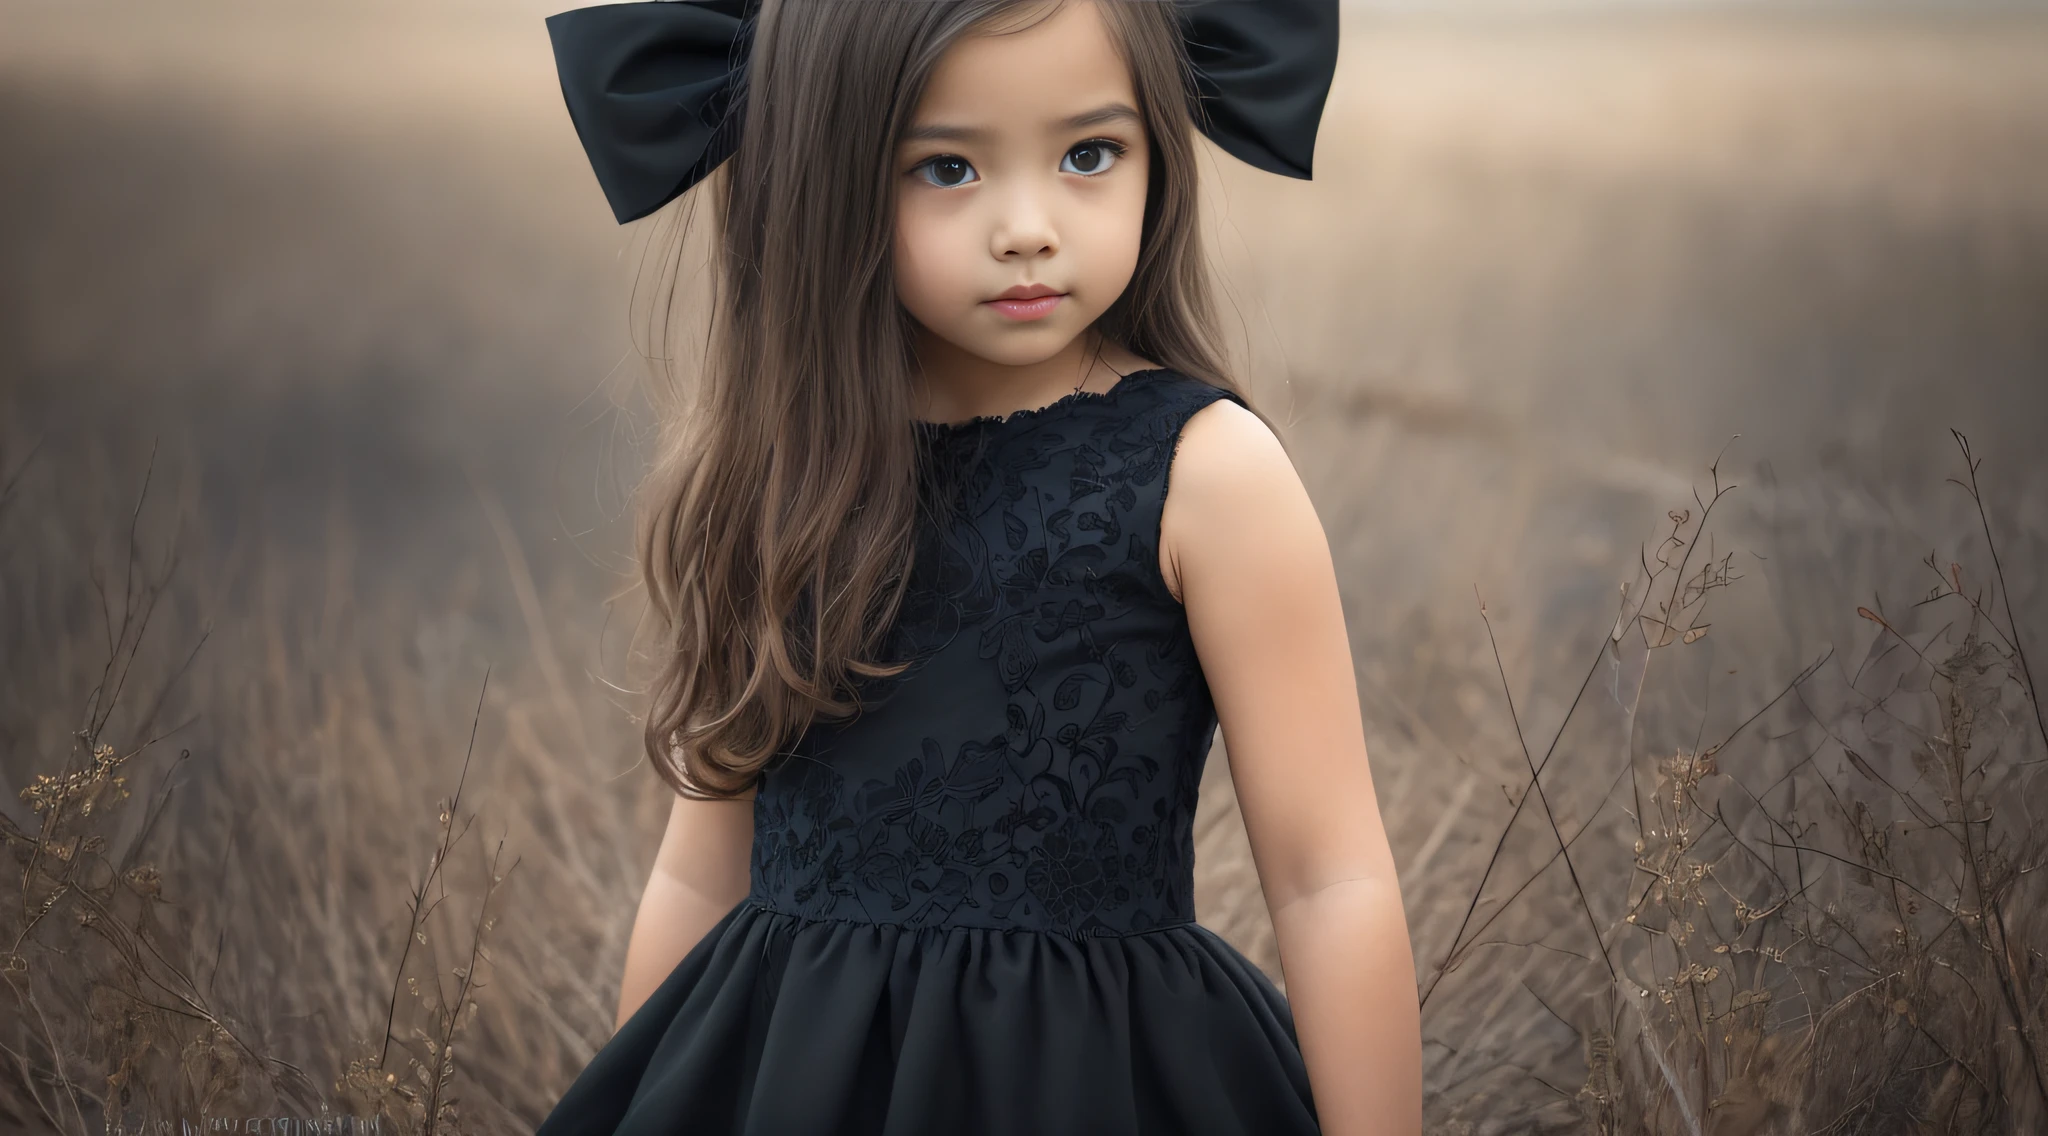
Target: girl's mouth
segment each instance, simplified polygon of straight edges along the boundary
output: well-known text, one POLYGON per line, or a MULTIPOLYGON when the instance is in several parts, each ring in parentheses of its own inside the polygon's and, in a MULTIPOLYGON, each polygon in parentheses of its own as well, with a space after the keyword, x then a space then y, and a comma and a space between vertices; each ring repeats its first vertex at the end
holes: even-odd
POLYGON ((1015 321, 1027 321, 1040 319, 1047 315, 1065 298, 1066 294, 1061 293, 1026 299, 1001 299, 984 302, 985 306, 991 307, 1006 318, 1015 321))

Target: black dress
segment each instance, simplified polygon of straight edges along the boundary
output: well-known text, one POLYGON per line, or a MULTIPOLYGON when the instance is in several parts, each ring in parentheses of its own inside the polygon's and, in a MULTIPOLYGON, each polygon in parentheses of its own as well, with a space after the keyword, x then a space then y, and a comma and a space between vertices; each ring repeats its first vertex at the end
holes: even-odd
POLYGON ((919 661, 900 675, 863 684, 860 715, 815 726, 764 770, 756 799, 750 894, 713 927, 591 1061, 538 1130, 538 1136, 1091 1136, 1287 1136, 1319 1132, 1288 1003, 1262 972, 1194 917, 1192 827, 1203 766, 1218 720, 1184 617, 1158 569, 1160 521, 1173 451, 1185 420, 1227 391, 1163 368, 1127 374, 1105 393, 1078 392, 1037 410, 914 429, 931 456, 928 517, 888 659, 919 661))

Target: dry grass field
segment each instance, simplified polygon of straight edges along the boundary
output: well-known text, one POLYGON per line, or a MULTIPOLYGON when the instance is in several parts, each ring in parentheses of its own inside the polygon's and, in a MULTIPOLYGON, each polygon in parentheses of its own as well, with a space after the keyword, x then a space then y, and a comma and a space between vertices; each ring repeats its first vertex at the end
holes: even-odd
MULTIPOLYGON (((2048 935, 2039 883, 2048 521, 2048 15, 2016 11, 1748 7, 1352 9, 1312 183, 1281 182, 1214 156, 1205 200, 1236 353, 1255 397, 1278 417, 1327 529, 1343 587, 1376 782, 1396 848, 1423 985, 1430 1126, 1439 1133, 2007 1133, 2048 1126, 2048 935)), ((0 906, 0 1132, 171 1131, 203 1117, 382 1117, 391 1130, 528 1132, 609 1032, 627 933, 668 806, 637 745, 628 495, 651 433, 628 323, 636 267, 657 226, 613 226, 559 103, 536 2, 355 0, 347 5, 0 0, 0 828, 10 855, 0 906)), ((1199 915, 1283 981, 1219 743, 1198 818, 1199 915)))

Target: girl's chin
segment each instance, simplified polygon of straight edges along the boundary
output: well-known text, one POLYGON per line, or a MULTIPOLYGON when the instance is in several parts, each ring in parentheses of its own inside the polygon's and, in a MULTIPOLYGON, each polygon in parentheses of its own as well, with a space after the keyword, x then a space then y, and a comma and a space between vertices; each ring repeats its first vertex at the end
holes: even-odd
POLYGON ((972 329, 970 334, 955 342, 960 346, 992 361, 999 360, 1016 365, 1039 362, 1065 347, 1078 334, 1078 330, 1067 325, 1067 320, 1017 323, 1002 321, 992 328, 986 325, 972 329))
POLYGON ((1012 321, 986 311, 975 314, 980 318, 948 325, 944 331, 920 323, 921 334, 936 338, 952 349, 991 364, 1012 367, 1030 366, 1042 363, 1068 348, 1087 325, 1077 325, 1069 312, 1062 312, 1054 318, 1034 321, 1012 321))
POLYGON ((1023 367, 1041 364, 1057 355, 1072 342, 1072 336, 1049 336, 1025 342, 1019 339, 1012 339, 1006 342, 991 342, 984 340, 960 345, 964 351, 988 363, 1008 367, 1023 367))

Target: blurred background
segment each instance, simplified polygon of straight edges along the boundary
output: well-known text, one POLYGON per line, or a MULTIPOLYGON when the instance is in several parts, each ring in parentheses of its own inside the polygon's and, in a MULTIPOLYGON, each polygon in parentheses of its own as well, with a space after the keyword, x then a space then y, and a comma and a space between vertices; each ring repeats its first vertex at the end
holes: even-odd
MULTIPOLYGON (((638 747, 629 496, 652 435, 632 333, 635 277, 663 219, 615 226, 564 113, 541 18, 562 5, 485 0, 0 0, 0 483, 0 806, 25 831, 38 822, 18 789, 77 764, 81 730, 134 757, 110 850, 161 869, 161 904, 142 904, 160 950, 68 918, 15 942, 7 1128, 83 1131, 106 1112, 228 1108, 202 1073, 247 1057, 280 1082, 279 1114, 437 1089, 428 1068, 451 1057, 460 1115, 476 1131, 530 1130, 610 1031, 626 938, 668 806, 638 747), (450 929, 413 935, 414 888, 438 865, 450 929), (117 974, 155 1000, 95 994, 117 974), (21 943, 79 941, 45 960, 21 943)), ((1981 585, 1999 539, 2009 637, 2048 661, 2039 555, 2048 496, 2048 9, 1957 4, 1412 2, 1351 4, 1311 184, 1263 176, 1206 145, 1208 235, 1244 384, 1278 420, 1327 529, 1344 592, 1378 794, 1396 845, 1424 985, 1487 910, 1505 915, 1425 1004, 1432 1126, 1443 1131, 1578 1131, 1592 1042, 1543 976, 1595 956, 1548 830, 1503 844, 1528 777, 1517 725, 1539 760, 1569 716, 1633 577, 1677 524, 1736 577, 1609 745, 1559 750, 1587 811, 1636 760, 1736 729, 1816 659, 1847 673, 1885 633, 1858 605, 1901 618, 1956 561, 1981 585), (1475 906, 1493 861, 1539 886, 1475 906), (1961 485, 1970 474, 1952 428, 1981 460, 1984 514, 1961 485), (1720 464, 1711 548, 1696 526, 1720 464)), ((1219 745, 1203 786, 1199 915, 1283 982, 1219 745)))

